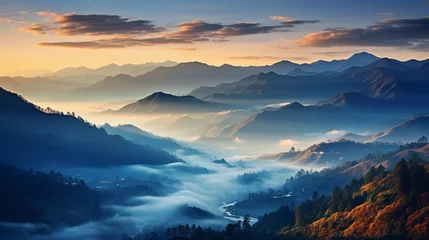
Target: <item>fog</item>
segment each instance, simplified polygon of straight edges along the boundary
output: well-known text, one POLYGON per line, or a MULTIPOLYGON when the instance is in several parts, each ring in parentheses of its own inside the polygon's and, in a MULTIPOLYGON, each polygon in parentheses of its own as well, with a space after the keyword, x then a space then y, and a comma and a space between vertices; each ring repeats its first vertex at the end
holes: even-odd
MULTIPOLYGON (((149 232, 161 226, 165 228, 180 224, 195 224, 216 229, 223 229, 227 223, 237 219, 227 216, 220 209, 223 205, 233 203, 245 199, 249 192, 254 192, 271 188, 276 189, 280 188, 287 178, 295 174, 299 167, 287 165, 279 162, 264 160, 244 161, 232 159, 226 159, 231 166, 215 163, 203 156, 180 156, 187 163, 176 163, 158 166, 138 165, 108 168, 80 168, 54 169, 69 175, 81 178, 86 181, 88 185, 95 188, 103 182, 108 182, 114 179, 125 182, 129 179, 140 180, 144 183, 156 179, 161 184, 169 188, 168 193, 155 196, 139 196, 128 198, 124 204, 106 204, 100 207, 113 213, 113 215, 103 220, 89 223, 74 227, 60 229, 50 234, 37 237, 31 234, 31 239, 104 239, 115 236, 119 237, 122 233, 133 234, 141 232, 149 232), (216 216, 209 219, 194 219, 181 214, 178 209, 185 205, 197 207, 216 216), (241 183, 237 180, 238 176, 247 173, 257 173, 262 171, 270 173, 269 177, 259 179, 250 183, 241 183), (207 173, 194 173, 190 174, 187 168, 207 168, 207 173)), ((14 227, 30 233, 41 226, 22 225, 14 227)), ((254 218, 259 216, 250 216, 254 218)))
MULTIPOLYGON (((131 235, 143 232, 149 232, 162 226, 162 231, 178 224, 195 224, 216 229, 223 229, 227 224, 240 219, 243 215, 233 215, 224 208, 247 198, 249 192, 265 191, 269 189, 281 189, 287 178, 295 175, 302 167, 276 161, 257 159, 260 155, 287 151, 292 147, 303 149, 317 142, 338 137, 347 131, 341 129, 329 132, 314 133, 299 139, 288 138, 280 139, 271 139, 261 135, 261 139, 229 138, 220 136, 208 139, 198 130, 218 125, 220 129, 231 124, 237 124, 258 111, 257 109, 228 111, 199 114, 144 114, 136 116, 113 115, 100 114, 100 112, 110 109, 117 109, 128 102, 89 102, 75 103, 59 102, 35 102, 43 107, 49 107, 66 112, 73 112, 92 123, 99 125, 106 123, 113 125, 122 124, 132 124, 144 130, 162 137, 173 137, 184 146, 196 148, 204 153, 203 155, 185 155, 180 151, 171 152, 185 162, 155 166, 151 165, 138 165, 104 168, 64 168, 52 169, 66 175, 82 179, 92 188, 102 191, 113 190, 118 187, 124 187, 138 184, 150 186, 157 194, 132 196, 120 202, 103 203, 100 207, 111 214, 100 220, 87 223, 78 226, 58 229, 48 235, 44 234, 35 237, 34 233, 47 226, 26 224, 16 225, 12 228, 30 234, 29 239, 113 239, 124 233, 131 235), (191 129, 196 123, 190 124, 191 130, 179 127, 173 128, 169 127, 185 115, 201 123, 200 129, 191 129), (207 218, 196 218, 180 211, 184 206, 195 207, 214 216, 207 218), (228 164, 219 164, 212 161, 224 158, 228 164)), ((267 107, 281 107, 287 103, 279 103, 267 107)), ((253 224, 259 216, 251 216, 253 224)), ((41 169, 47 171, 51 169, 41 169)))

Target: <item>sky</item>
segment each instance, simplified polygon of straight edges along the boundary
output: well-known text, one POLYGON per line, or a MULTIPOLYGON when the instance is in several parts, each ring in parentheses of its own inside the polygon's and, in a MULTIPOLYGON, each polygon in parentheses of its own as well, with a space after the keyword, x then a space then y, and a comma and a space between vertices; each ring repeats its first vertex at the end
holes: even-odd
POLYGON ((119 64, 153 62, 169 60, 180 62, 199 61, 215 65, 227 63, 235 65, 263 65, 285 60, 289 60, 298 63, 346 58, 356 52, 367 51, 381 57, 388 57, 403 60, 429 58, 429 0, 374 0, 368 1, 330 0, 267 0, 263 1, 249 0, 230 0, 208 1, 186 0, 159 0, 155 1, 137 0, 0 0, 0 75, 15 74, 24 71, 44 69, 53 71, 72 66, 85 66, 94 68, 113 63, 119 64))

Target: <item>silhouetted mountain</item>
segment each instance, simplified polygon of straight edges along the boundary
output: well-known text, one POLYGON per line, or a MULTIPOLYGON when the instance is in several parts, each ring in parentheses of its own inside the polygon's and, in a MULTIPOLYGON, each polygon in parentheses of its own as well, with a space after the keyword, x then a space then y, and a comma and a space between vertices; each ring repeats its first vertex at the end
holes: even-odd
POLYGON ((371 97, 390 99, 394 98, 400 101, 407 101, 416 104, 426 101, 424 96, 429 93, 429 82, 425 81, 427 74, 423 67, 419 68, 410 68, 395 60, 384 58, 362 67, 351 67, 339 73, 331 72, 324 72, 314 75, 300 75, 296 76, 280 75, 272 73, 253 75, 236 82, 222 84, 212 87, 201 87, 193 90, 190 95, 205 99, 228 102, 241 101, 246 101, 250 103, 264 100, 291 101, 295 100, 316 101, 344 92, 360 92, 371 97))
POLYGON ((420 68, 426 64, 429 63, 429 59, 419 61, 419 60, 412 59, 404 62, 400 62, 404 65, 411 68, 420 68))
POLYGON ((282 60, 282 61, 272 64, 274 65, 268 66, 270 65, 262 67, 261 68, 259 72, 275 72, 279 74, 287 74, 293 70, 299 67, 301 65, 286 60, 282 60))
POLYGON ((110 113, 129 114, 154 113, 176 113, 199 112, 215 112, 225 110, 230 106, 223 104, 214 103, 198 99, 192 96, 176 96, 168 94, 161 92, 156 92, 145 98, 133 103, 127 105, 123 107, 116 111, 109 111, 110 113))
MULTIPOLYGON (((142 75, 129 78, 125 78, 121 75, 104 79, 97 83, 86 88, 77 89, 73 92, 73 96, 97 98, 105 98, 106 95, 112 98, 134 97, 156 91, 172 92, 176 94, 181 94, 201 86, 212 86, 222 83, 230 83, 254 74, 261 73, 275 72, 279 74, 286 74, 297 68, 310 72, 342 71, 351 66, 364 66, 378 59, 376 57, 366 53, 360 53, 355 55, 348 59, 329 62, 306 64, 301 65, 285 60, 266 66, 253 66, 245 67, 233 66, 225 64, 221 66, 212 66, 198 62, 181 63, 175 66, 169 67, 159 67, 142 75)), ((210 94, 197 94, 193 96, 200 97, 204 97, 219 91, 210 91, 210 94)))
POLYGON ((108 135, 105 131, 89 124, 80 118, 51 111, 47 112, 26 101, 16 94, 0 89, 0 129, 2 137, 0 141, 2 146, 2 161, 19 165, 36 166, 104 166, 138 164, 162 164, 180 161, 166 152, 134 144, 121 137, 108 135))
POLYGON ((107 95, 112 98, 117 97, 133 97, 149 93, 155 91, 162 91, 178 93, 186 92, 198 86, 205 85, 214 85, 223 82, 231 82, 257 72, 259 68, 254 68, 236 67, 229 65, 223 65, 219 67, 213 66, 198 62, 190 62, 186 63, 181 63, 175 66, 169 67, 159 67, 142 75, 134 77, 128 77, 124 78, 124 74, 113 77, 109 77, 86 88, 76 89, 72 94, 85 97, 85 94, 90 93, 96 97, 105 97, 107 95))
POLYGON ((331 71, 340 72, 354 66, 358 67, 367 65, 373 62, 378 60, 379 58, 369 53, 365 52, 360 52, 362 53, 357 53, 351 56, 350 58, 342 60, 334 60, 329 62, 327 61, 320 60, 310 64, 302 64, 300 67, 302 70, 310 72, 322 72, 331 71))
POLYGON ((109 76, 116 76, 122 74, 130 75, 135 77, 144 74, 162 66, 169 67, 177 65, 177 62, 168 61, 156 63, 151 62, 142 64, 130 64, 118 65, 113 63, 108 65, 93 69, 88 68, 83 66, 79 67, 68 67, 60 70, 56 72, 47 74, 46 76, 53 79, 63 82, 79 83, 83 86, 87 86, 94 83, 99 81, 109 76))
POLYGON ((350 81, 344 81, 331 76, 323 74, 315 76, 296 76, 280 75, 272 72, 261 73, 247 77, 239 81, 227 84, 221 84, 214 87, 204 87, 193 90, 190 95, 199 97, 204 99, 218 101, 246 101, 250 103, 260 100, 276 100, 283 101, 302 99, 317 99, 324 98, 349 90, 359 88, 359 84, 354 83, 350 81))

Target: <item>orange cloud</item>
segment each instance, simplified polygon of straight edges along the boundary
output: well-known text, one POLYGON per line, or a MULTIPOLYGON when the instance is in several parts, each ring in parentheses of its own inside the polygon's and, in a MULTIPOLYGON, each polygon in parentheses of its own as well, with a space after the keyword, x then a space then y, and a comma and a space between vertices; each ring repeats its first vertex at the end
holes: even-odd
POLYGON ((33 24, 27 27, 20 27, 19 30, 26 32, 32 33, 35 34, 42 35, 47 34, 47 32, 49 29, 49 27, 43 24, 33 24))
POLYGON ((8 18, 0 17, 0 22, 12 22, 13 20, 8 18))

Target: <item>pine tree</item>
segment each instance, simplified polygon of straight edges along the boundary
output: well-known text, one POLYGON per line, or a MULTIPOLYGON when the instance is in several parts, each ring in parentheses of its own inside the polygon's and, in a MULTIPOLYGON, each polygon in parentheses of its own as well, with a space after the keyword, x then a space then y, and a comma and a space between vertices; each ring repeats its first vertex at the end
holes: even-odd
POLYGON ((403 159, 397 163, 393 171, 394 171, 395 177, 395 186, 397 190, 400 194, 408 194, 409 191, 411 186, 408 172, 408 168, 407 163, 405 159, 403 159))

